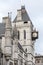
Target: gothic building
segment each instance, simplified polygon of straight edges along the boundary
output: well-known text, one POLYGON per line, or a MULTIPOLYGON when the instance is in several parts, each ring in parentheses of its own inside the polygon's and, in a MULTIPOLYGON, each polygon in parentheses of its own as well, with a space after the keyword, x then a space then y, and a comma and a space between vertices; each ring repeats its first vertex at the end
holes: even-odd
POLYGON ((34 25, 33 25, 31 20, 27 13, 26 8, 25 10, 25 6, 22 6, 21 9, 17 10, 17 15, 14 20, 13 23, 11 20, 9 15, 9 13, 7 17, 3 17, 2 22, 1 24, 0 22, 0 65, 35 65, 35 61, 34 52, 34 45, 37 38, 38 40, 38 32, 34 27, 34 25))
POLYGON ((35 55, 35 64, 38 65, 43 65, 43 55, 35 55))

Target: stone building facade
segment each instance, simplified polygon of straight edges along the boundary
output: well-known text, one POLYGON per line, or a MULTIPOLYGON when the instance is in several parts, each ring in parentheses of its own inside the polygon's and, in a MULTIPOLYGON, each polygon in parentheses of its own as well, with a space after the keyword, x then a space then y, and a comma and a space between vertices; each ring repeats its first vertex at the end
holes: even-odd
POLYGON ((43 56, 41 55, 36 55, 35 58, 35 64, 38 65, 43 65, 43 56))
POLYGON ((17 10, 17 15, 12 23, 9 15, 9 13, 7 17, 3 17, 3 20, 2 21, 4 22, 0 23, 0 65, 35 65, 34 51, 34 44, 36 39, 38 39, 38 31, 36 31, 36 28, 35 30, 31 20, 30 21, 30 17, 29 17, 25 8, 25 6, 22 6, 21 9, 17 10))

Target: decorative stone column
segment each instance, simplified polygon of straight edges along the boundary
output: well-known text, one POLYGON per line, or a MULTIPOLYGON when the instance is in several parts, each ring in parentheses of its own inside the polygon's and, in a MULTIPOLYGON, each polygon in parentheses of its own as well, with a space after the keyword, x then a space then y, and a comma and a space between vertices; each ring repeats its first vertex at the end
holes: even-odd
POLYGON ((17 32, 16 23, 15 23, 13 31, 13 54, 14 64, 18 64, 18 39, 17 32))

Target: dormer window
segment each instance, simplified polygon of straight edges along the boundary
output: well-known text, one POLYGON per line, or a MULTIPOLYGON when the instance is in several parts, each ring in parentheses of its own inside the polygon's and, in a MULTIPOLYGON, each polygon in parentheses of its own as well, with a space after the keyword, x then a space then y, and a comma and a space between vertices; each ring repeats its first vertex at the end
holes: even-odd
POLYGON ((24 23, 28 23, 26 20, 24 23))

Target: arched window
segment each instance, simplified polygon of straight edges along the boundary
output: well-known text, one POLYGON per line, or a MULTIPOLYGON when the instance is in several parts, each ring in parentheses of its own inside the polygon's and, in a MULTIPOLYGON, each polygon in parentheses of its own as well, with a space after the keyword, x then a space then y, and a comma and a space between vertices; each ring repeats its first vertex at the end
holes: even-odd
POLYGON ((24 29, 24 39, 26 39, 26 31, 24 29))
POLYGON ((20 32, 18 30, 18 41, 20 38, 20 32))

